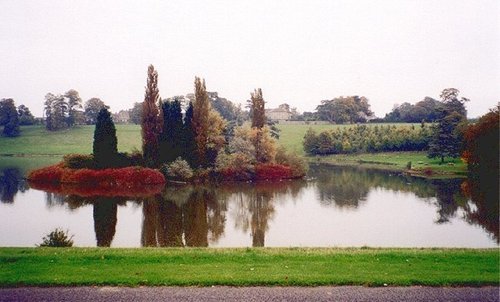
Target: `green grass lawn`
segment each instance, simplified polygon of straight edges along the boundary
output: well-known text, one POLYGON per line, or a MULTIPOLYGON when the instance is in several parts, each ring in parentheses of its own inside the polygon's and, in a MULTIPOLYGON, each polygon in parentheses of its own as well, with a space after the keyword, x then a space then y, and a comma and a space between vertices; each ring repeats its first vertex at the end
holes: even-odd
POLYGON ((417 285, 440 286, 479 286, 499 284, 499 258, 497 249, 382 249, 288 248, 206 249, 193 248, 139 249, 71 248, 0 248, 0 286, 35 286, 114 285, 126 286, 155 285, 207 286, 216 285, 248 286, 257 285, 307 286, 316 285, 363 285, 372 286, 395 285, 402 286, 417 285))
MULTIPOLYGON (((21 155, 62 155, 72 153, 77 153, 88 154, 92 152, 94 126, 79 126, 72 129, 57 131, 48 131, 41 126, 25 126, 21 127, 21 136, 14 138, 0 137, 0 155, 8 154, 21 155)), ((127 152, 131 151, 135 148, 140 150, 142 146, 141 139, 140 126, 136 125, 116 125, 119 151, 123 152, 127 152)))

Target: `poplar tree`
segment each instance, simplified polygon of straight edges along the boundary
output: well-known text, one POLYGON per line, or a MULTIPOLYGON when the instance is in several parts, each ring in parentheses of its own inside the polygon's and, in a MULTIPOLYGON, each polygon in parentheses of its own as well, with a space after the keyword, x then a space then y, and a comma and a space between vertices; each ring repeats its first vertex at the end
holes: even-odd
POLYGON ((196 152, 196 165, 201 166, 206 166, 207 162, 207 151, 209 128, 210 127, 209 118, 211 107, 206 88, 205 81, 200 79, 199 77, 195 77, 195 98, 193 106, 193 112, 192 125, 196 147, 195 154, 196 152))
POLYGON ((251 93, 251 111, 252 127, 255 127, 259 129, 263 128, 266 122, 265 111, 265 103, 263 99, 262 92, 263 91, 259 88, 255 89, 253 93, 251 93))
POLYGON ((152 167, 157 167, 159 164, 159 136, 161 132, 161 120, 160 113, 158 109, 158 104, 160 99, 159 90, 157 86, 158 78, 158 74, 153 65, 149 65, 148 70, 148 75, 144 101, 143 104, 142 120, 141 124, 142 134, 142 145, 144 160, 147 166, 152 167))

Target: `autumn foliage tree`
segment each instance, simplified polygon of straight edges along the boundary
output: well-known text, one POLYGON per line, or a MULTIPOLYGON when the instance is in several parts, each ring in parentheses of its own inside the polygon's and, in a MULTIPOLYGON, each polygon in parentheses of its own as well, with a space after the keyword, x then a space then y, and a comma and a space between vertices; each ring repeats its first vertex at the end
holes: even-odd
POLYGON ((195 79, 195 100, 193 104, 193 116, 191 124, 194 134, 194 139, 196 146, 196 159, 195 161, 197 166, 207 167, 215 163, 216 157, 218 152, 225 143, 225 139, 223 135, 223 131, 225 127, 225 123, 218 112, 212 109, 206 89, 205 81, 197 77, 195 79))
POLYGON ((155 167, 159 165, 159 137, 162 127, 162 123, 159 110, 157 105, 160 99, 158 86, 158 74, 153 65, 148 66, 147 83, 143 105, 141 126, 142 134, 142 146, 144 159, 147 166, 151 167, 155 167))
POLYGON ((255 160, 260 163, 265 163, 273 161, 276 153, 276 149, 274 139, 271 138, 269 128, 266 124, 265 108, 265 104, 262 93, 262 89, 258 88, 251 94, 251 115, 252 127, 250 139, 255 148, 255 160))
POLYGON ((499 111, 499 107, 498 107, 481 117, 477 123, 468 127, 465 132, 465 149, 463 156, 467 162, 469 170, 472 172, 479 172, 482 174, 488 174, 491 176, 495 175, 498 180, 499 166, 499 162, 498 158, 499 152, 499 130, 500 126, 499 111))

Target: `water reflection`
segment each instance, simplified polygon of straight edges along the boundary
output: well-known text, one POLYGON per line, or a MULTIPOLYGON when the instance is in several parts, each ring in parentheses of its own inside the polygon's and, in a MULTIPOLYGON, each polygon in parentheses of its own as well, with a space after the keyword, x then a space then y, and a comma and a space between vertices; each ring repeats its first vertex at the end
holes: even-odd
MULTIPOLYGON (((377 204, 377 200, 370 197, 374 192, 395 192, 417 196, 416 202, 429 204, 433 207, 435 214, 434 225, 447 224, 459 218, 471 225, 480 225, 495 242, 499 244, 498 199, 498 183, 490 178, 483 178, 431 180, 390 173, 344 167, 338 168, 323 166, 313 166, 310 170, 308 181, 303 180, 268 183, 246 183, 226 184, 215 187, 205 186, 177 185, 168 184, 166 188, 144 189, 137 195, 131 195, 128 189, 115 192, 108 192, 103 196, 89 188, 45 187, 46 206, 51 209, 64 207, 73 212, 82 207, 92 206, 92 216, 86 219, 93 219, 96 246, 111 247, 115 234, 121 231, 117 230, 118 214, 118 207, 134 205, 141 208, 140 245, 146 247, 205 247, 215 245, 229 233, 237 231, 248 236, 248 244, 257 247, 266 246, 266 239, 273 221, 277 216, 279 209, 299 202, 318 202, 324 208, 345 209, 353 213, 358 212, 369 204, 377 204), (303 197, 304 192, 313 192, 314 196, 303 197)), ((17 192, 23 192, 28 188, 18 169, 12 168, 0 170, 0 195, 3 203, 13 203, 17 192)), ((386 209, 387 216, 379 219, 389 219, 399 213, 386 209)), ((288 219, 281 215, 279 219, 288 219)))
POLYGON ((27 190, 27 186, 22 176, 21 171, 17 168, 14 167, 10 168, 6 168, 0 169, 0 202, 5 203, 14 203, 14 197, 18 191, 23 192, 27 190))

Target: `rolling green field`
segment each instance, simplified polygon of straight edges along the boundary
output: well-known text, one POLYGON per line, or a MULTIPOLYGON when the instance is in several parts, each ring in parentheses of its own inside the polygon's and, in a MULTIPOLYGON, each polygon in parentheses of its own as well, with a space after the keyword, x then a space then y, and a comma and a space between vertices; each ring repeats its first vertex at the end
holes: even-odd
MULTIPOLYGON (((21 136, 13 138, 0 137, 0 155, 10 154, 17 155, 62 155, 72 153, 78 153, 87 154, 92 153, 93 135, 95 126, 79 126, 72 129, 57 131, 48 131, 41 126, 27 126, 21 127, 21 136)), ((131 151, 135 148, 140 150, 142 145, 141 138, 140 126, 136 125, 116 125, 119 151, 126 152, 131 151)))
MULTIPOLYGON (((0 155, 29 156, 56 156, 60 158, 63 154, 75 153, 90 154, 92 149, 94 126, 80 126, 73 129, 54 132, 48 131, 40 126, 21 127, 22 132, 21 136, 14 138, 0 137, 0 155)), ((326 163, 338 165, 363 165, 367 167, 401 171, 406 169, 407 162, 412 161, 412 167, 417 173, 422 170, 428 168, 439 174, 455 174, 462 175, 466 173, 466 165, 459 159, 447 159, 446 165, 439 165, 439 159, 428 159, 425 152, 392 152, 388 153, 333 155, 317 157, 309 157, 309 161, 326 163)), ((283 145, 286 149, 299 155, 305 156, 302 146, 303 137, 307 130, 311 127, 318 132, 337 127, 347 127, 351 125, 279 125, 280 135, 279 144, 283 145)), ((116 125, 119 151, 124 152, 129 152, 135 149, 141 150, 141 134, 139 125, 116 125)), ((410 128, 411 124, 399 124, 410 128)), ((13 156, 5 160, 10 161, 13 156)))
POLYGON ((128 249, 82 248, 0 248, 0 286, 56 286, 101 285, 133 286, 146 285, 156 286, 160 285, 201 286, 220 285, 243 286, 265 285, 298 286, 336 285, 395 286, 425 285, 432 286, 479 286, 499 284, 499 258, 497 249, 396 249, 276 248, 218 249, 180 248, 128 249))

